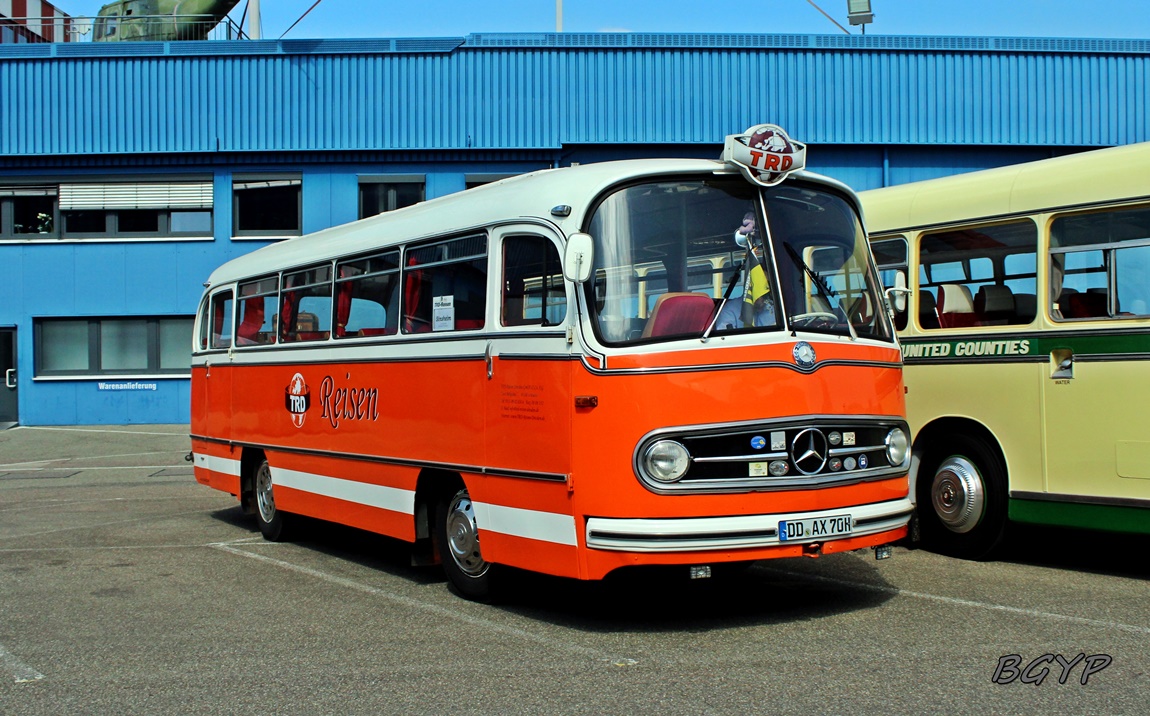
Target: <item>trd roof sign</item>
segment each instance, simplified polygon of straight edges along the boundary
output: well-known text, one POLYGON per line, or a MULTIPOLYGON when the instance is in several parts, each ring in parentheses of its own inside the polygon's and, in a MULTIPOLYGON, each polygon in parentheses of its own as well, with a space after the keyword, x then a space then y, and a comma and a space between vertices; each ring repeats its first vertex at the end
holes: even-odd
POLYGON ((792 140, 781 127, 771 124, 763 124, 748 128, 743 134, 727 135, 722 156, 724 162, 738 169, 749 181, 764 186, 773 186, 784 180, 789 173, 805 168, 806 145, 792 140))

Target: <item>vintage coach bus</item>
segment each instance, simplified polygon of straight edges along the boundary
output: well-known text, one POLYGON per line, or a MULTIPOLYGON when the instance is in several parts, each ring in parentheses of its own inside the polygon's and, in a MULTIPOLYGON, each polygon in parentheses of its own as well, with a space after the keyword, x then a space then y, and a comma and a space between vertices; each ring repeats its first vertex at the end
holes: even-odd
POLYGON ((579 579, 599 579, 621 566, 676 565, 704 577, 712 565, 885 546, 905 536, 911 510, 907 477, 909 456, 900 353, 879 289, 854 194, 846 186, 801 170, 806 148, 769 124, 728 138, 723 160, 637 160, 540 171, 273 245, 227 263, 212 273, 198 313, 192 376, 192 439, 197 480, 237 496, 269 540, 283 539, 301 514, 411 541, 416 563, 441 562, 454 590, 472 599, 488 599, 503 565, 579 579))
POLYGON ((1008 520, 1124 532, 1150 533, 1150 426, 1144 396, 1150 381, 1150 142, 861 193, 873 247, 885 283, 912 291, 909 302, 897 316, 906 367, 909 418, 915 435, 912 470, 923 540, 940 551, 964 557, 984 557, 999 543, 1008 520))

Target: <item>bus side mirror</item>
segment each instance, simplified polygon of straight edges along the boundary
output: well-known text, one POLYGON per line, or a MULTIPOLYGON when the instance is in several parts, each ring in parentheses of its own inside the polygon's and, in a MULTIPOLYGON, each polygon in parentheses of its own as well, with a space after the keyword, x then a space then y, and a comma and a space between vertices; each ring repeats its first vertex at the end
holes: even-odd
POLYGON ((563 267, 565 278, 577 284, 585 283, 591 277, 593 262, 593 238, 588 234, 579 232, 571 235, 568 239, 565 251, 563 267))
POLYGON ((894 311, 899 314, 903 313, 906 309, 907 296, 910 292, 906 284, 906 275, 901 269, 895 273, 894 280, 894 286, 886 289, 887 298, 894 311))

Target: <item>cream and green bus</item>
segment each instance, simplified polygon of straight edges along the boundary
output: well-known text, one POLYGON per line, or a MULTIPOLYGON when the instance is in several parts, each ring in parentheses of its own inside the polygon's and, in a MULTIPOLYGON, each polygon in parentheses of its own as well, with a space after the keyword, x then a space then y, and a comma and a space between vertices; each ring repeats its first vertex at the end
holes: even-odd
POLYGON ((967 558, 985 558, 1001 540, 1008 521, 1150 534, 1150 142, 875 190, 861 193, 874 254, 896 317, 904 355, 908 416, 914 436, 911 476, 922 540, 935 551, 967 558))

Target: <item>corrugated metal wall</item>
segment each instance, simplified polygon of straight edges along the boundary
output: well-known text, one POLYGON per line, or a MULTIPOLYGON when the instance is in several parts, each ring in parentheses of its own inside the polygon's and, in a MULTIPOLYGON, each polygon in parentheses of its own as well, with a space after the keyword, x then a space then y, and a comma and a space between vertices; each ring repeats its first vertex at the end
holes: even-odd
POLYGON ((755 121, 775 121, 805 141, 816 144, 1099 146, 1150 140, 1150 42, 992 40, 984 38, 906 48, 912 38, 854 37, 852 41, 819 36, 487 35, 458 40, 399 41, 386 40, 153 43, 0 47, 0 125, 24 130, 0 132, 0 156, 316 150, 506 149, 553 148, 574 144, 713 143, 755 121))

